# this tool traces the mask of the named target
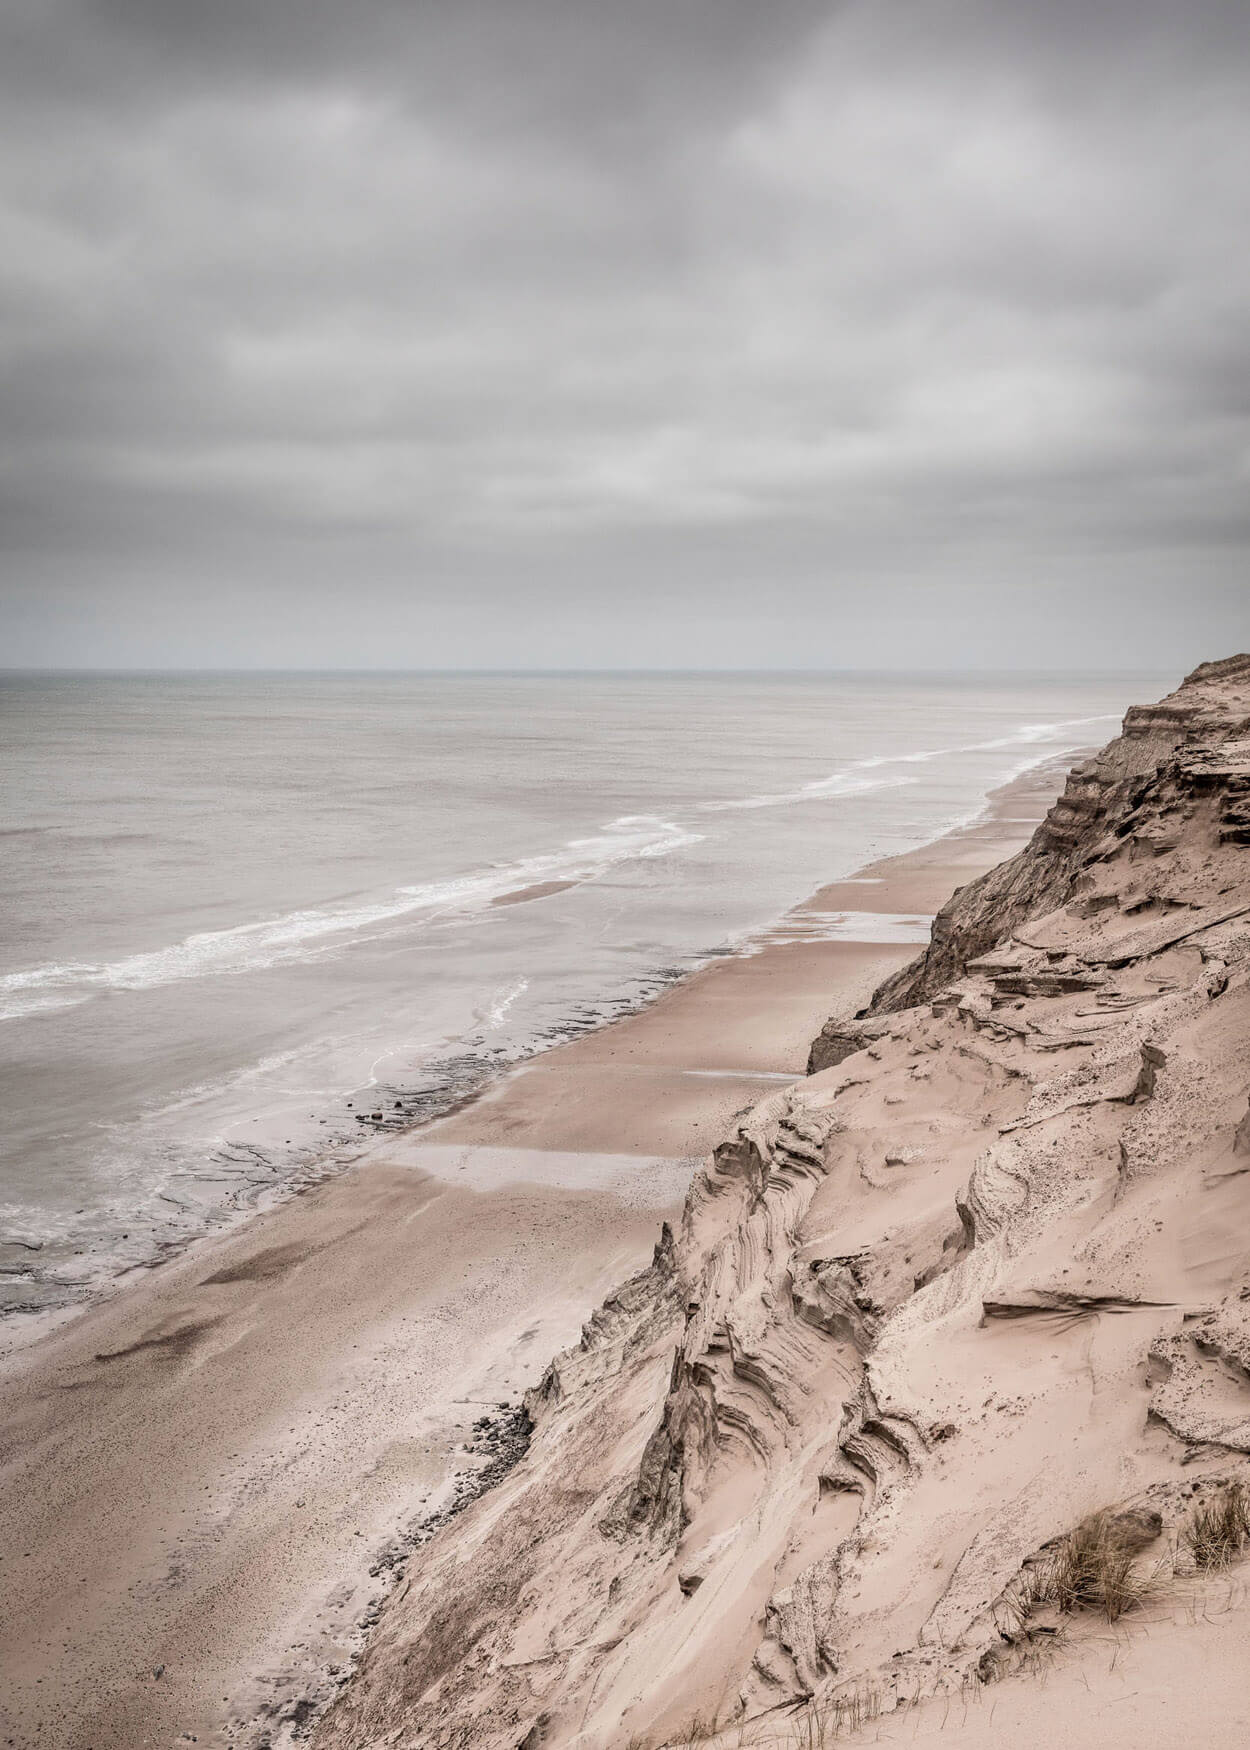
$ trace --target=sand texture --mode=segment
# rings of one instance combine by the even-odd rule
[[[818,895],[739,954],[716,960],[639,1013],[532,1061],[444,1123],[373,1143],[353,1170],[141,1277],[37,1341],[10,1325],[0,1383],[0,1743],[64,1750],[130,1750],[188,1742],[288,1745],[347,1672],[384,1598],[416,1578],[410,1551],[513,1450],[514,1407],[614,1286],[647,1263],[663,1219],[677,1220],[695,1166],[756,1102],[802,1075],[812,1036],[834,999],[853,1010],[916,950],[906,943],[833,939],[830,913],[932,914],[952,888],[1016,848],[1053,799],[1059,775],[1043,768],[1011,788],[981,824]]]
[[[420,1551],[373,1633],[357,1674],[313,1729],[317,1750],[577,1747],[904,1742],[981,1746],[1196,1744],[1219,1750],[1250,1743],[1249,1545],[1236,1540],[1223,1567],[1197,1562],[1188,1537],[1198,1507],[1230,1502],[1250,1460],[1250,656],[1204,666],[1162,704],[1130,712],[1121,737],[1078,769],[1025,850],[979,880],[974,857],[920,960],[890,976],[865,1014],[844,998],[811,1044],[812,1075],[774,1087],[727,1127],[648,1266],[609,1297],[528,1398],[536,1433],[517,1467]],[[1056,1577],[1073,1530],[1099,1512],[1100,1580],[1063,1600]],[[561,1084],[558,1064],[547,1087],[561,1148],[603,1143]],[[655,1068],[639,1043],[592,1085],[596,1099]],[[457,1140],[497,1148],[507,1135],[504,1098],[464,1116],[486,1130]],[[540,1131],[543,1096],[513,1109],[527,1147]],[[890,895],[889,912],[925,911],[923,870],[915,896]],[[1129,1608],[1113,1622],[1107,1576],[1114,1566]]]

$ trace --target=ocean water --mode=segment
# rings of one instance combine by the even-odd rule
[[[441,1108],[517,1057],[635,1005],[707,955],[734,947],[822,883],[976,817],[989,791],[1040,760],[1107,740],[1128,703],[1158,695],[1174,676],[374,675],[0,676],[0,924],[0,1307],[34,1308],[81,1294],[289,1183],[338,1169],[377,1121],[398,1126]]]

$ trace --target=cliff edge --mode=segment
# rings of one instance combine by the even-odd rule
[[[1026,851],[952,897],[922,958],[881,987],[865,1015],[830,1022],[813,1048],[813,1075],[763,1100],[695,1177],[678,1234],[664,1232],[650,1267],[609,1299],[531,1397],[534,1439],[517,1468],[421,1551],[376,1629],[358,1672],[313,1734],[319,1750],[661,1746],[701,1740],[812,1745],[859,1732],[865,1721],[971,1694],[993,1681],[1021,1683],[1044,1657],[1080,1673],[1113,1620],[1118,1634],[1149,1618],[1159,1661],[1181,1615],[1201,1646],[1205,1587],[1242,1558],[1250,1444],[1250,655],[1202,666],[1164,702],[1129,711],[1120,737],[1078,769]],[[1178,1695],[1173,1742],[1242,1743],[1234,1702],[1204,1677],[1201,1694]],[[1130,1709],[1089,1723],[1088,1743],[1139,1743],[1141,1723]],[[1231,1528],[1218,1561],[1194,1533],[1204,1513]]]
[[[918,961],[881,985],[868,1012],[877,1015],[919,1003],[959,975],[968,963],[1024,919],[1068,902],[1093,866],[1121,839],[1132,835],[1140,845],[1167,849],[1151,822],[1152,794],[1160,773],[1177,757],[1198,760],[1204,747],[1215,749],[1250,734],[1250,655],[1243,654],[1196,668],[1175,692],[1156,704],[1132,707],[1125,715],[1121,734],[1094,758],[1072,769],[1063,792],[1023,852],[955,892],[934,921],[931,944]],[[1224,788],[1224,837],[1250,843],[1250,797],[1231,772]],[[813,1068],[823,1067],[817,1042]]]

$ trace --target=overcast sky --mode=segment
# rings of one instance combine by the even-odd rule
[[[113,0],[0,0],[0,664],[131,666],[1179,666],[1250,645],[1250,6],[1243,0]]]

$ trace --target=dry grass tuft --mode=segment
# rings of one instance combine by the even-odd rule
[[[716,1715],[703,1715],[695,1713],[676,1741],[682,1749],[703,1744],[715,1738],[720,1730]]]
[[[1034,1610],[1045,1601],[1043,1597],[1045,1578],[1044,1570],[1034,1567],[1026,1567],[1009,1585],[992,1609],[992,1618],[1003,1642],[1013,1644],[1024,1636]]]
[[[785,1742],[796,1750],[822,1750],[848,1733],[853,1733],[880,1717],[882,1710],[882,1696],[876,1686],[867,1681],[829,1698],[811,1702],[796,1719]]]
[[[1250,1508],[1244,1484],[1238,1481],[1226,1485],[1216,1494],[1198,1506],[1182,1528],[1182,1540],[1199,1568],[1210,1570],[1227,1566],[1235,1559],[1250,1536]]]
[[[782,1726],[774,1714],[727,1726],[718,1725],[715,1718],[695,1715],[676,1738],[668,1742],[665,1750],[691,1750],[718,1736],[737,1750],[823,1750],[881,1717],[883,1706],[881,1690],[868,1679],[837,1695],[809,1702],[796,1709]]]
[[[1052,1558],[1046,1588],[1050,1601],[1065,1615],[1081,1608],[1098,1610],[1112,1623],[1143,1601],[1149,1582],[1137,1573],[1135,1553],[1115,1531],[1114,1523],[1106,1513],[1098,1513],[1087,1518],[1062,1541]]]
[[[1098,1611],[1112,1624],[1144,1601],[1157,1586],[1159,1567],[1142,1570],[1136,1562],[1140,1544],[1116,1516],[1104,1511],[1089,1516],[1056,1544],[1044,1560],[1027,1570],[1003,1605],[1013,1619],[1012,1629],[1019,1633],[1034,1609],[1048,1604],[1063,1615],[1082,1610]]]

